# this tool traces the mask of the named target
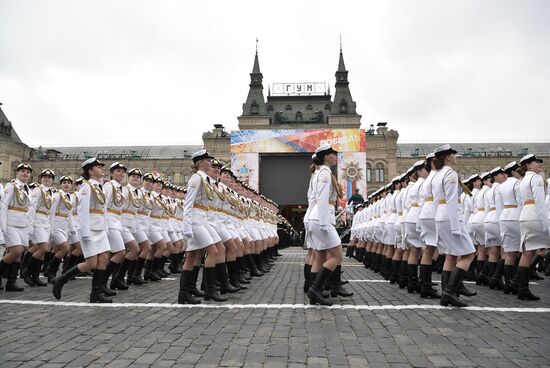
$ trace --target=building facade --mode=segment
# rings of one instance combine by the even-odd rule
[[[249,92],[242,107],[242,114],[237,118],[240,131],[250,130],[321,129],[360,129],[361,117],[352,96],[342,50],[341,49],[335,74],[334,95],[329,89],[320,93],[308,93],[301,84],[291,84],[289,88],[294,88],[294,93],[286,93],[268,88],[267,97],[264,93],[263,79],[257,52],[254,58],[253,68],[250,74]],[[80,165],[87,158],[97,156],[108,164],[117,161],[123,162],[129,167],[137,167],[146,172],[155,171],[179,185],[185,185],[192,172],[190,155],[202,147],[198,145],[176,146],[119,146],[97,147],[45,147],[31,148],[21,140],[0,106],[0,182],[5,183],[13,178],[16,166],[23,161],[33,165],[35,181],[41,169],[50,168],[58,174],[78,177],[81,173]],[[440,144],[410,143],[404,144],[398,143],[399,134],[384,123],[379,123],[365,128],[366,154],[365,174],[367,186],[366,194],[370,194],[395,176],[404,171],[414,162],[422,158]],[[544,143],[471,143],[452,144],[461,156],[459,172],[463,178],[503,165],[528,153],[533,153],[550,162],[550,142]],[[215,125],[213,129],[204,133],[202,137],[204,147],[212,154],[226,162],[231,160],[231,133],[226,131],[222,125]],[[547,178],[550,173],[550,163],[545,167]]]

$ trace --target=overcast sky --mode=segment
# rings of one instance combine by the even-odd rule
[[[326,81],[334,88],[334,73],[337,67],[340,33],[352,92],[363,127],[385,121],[400,133],[400,142],[550,141],[550,1],[477,1],[281,1],[112,1],[0,1],[0,101],[3,109],[24,142],[32,146],[202,143],[201,134],[218,122],[229,130],[235,130],[247,94],[255,47],[255,38],[259,37],[259,57],[266,95],[268,83],[278,82]]]

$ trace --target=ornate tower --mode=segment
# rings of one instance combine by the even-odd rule
[[[329,126],[336,128],[340,127],[345,128],[351,127],[359,129],[361,116],[357,114],[355,101],[353,101],[349,87],[348,72],[346,69],[343,56],[342,47],[340,48],[338,68],[335,74],[336,80],[334,95],[334,99],[331,108],[330,114],[328,118]]]
[[[257,48],[256,51],[252,73],[250,73],[250,77],[249,92],[246,101],[243,105],[243,110],[242,115],[238,117],[240,130],[255,129],[266,129],[270,122],[270,118],[267,112],[266,105],[263,93],[263,76],[260,70]]]

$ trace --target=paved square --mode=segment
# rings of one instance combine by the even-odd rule
[[[526,302],[487,288],[469,284],[479,294],[470,301],[471,308],[463,310],[440,308],[437,301],[424,300],[382,280],[380,276],[364,268],[353,260],[345,260],[344,275],[351,283],[345,286],[356,292],[352,298],[343,299],[331,308],[308,307],[302,291],[303,275],[302,264],[305,253],[300,249],[286,249],[268,275],[254,280],[249,290],[228,296],[230,301],[224,304],[204,303],[198,306],[182,306],[175,304],[179,282],[177,277],[118,293],[113,305],[88,305],[89,278],[70,282],[64,289],[62,302],[56,301],[51,294],[51,288],[28,288],[22,293],[0,292],[0,367],[126,367],[359,367],[448,367],[459,366],[500,367],[550,367],[550,280],[545,280],[531,285],[533,292],[543,298],[540,302]]]

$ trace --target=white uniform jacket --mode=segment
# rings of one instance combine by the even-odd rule
[[[523,202],[523,208],[520,215],[520,222],[525,221],[542,221],[543,231],[548,232],[549,228],[548,219],[548,209],[545,203],[546,195],[546,190],[544,181],[541,175],[535,173],[530,171],[527,171],[520,184],[520,191]]]
[[[20,228],[30,228],[31,222],[28,213],[31,200],[30,195],[30,190],[28,186],[17,179],[5,185],[3,196],[0,202],[0,227],[3,232],[7,231],[7,226],[10,226]]]
[[[329,225],[335,225],[335,208],[337,197],[337,193],[332,184],[332,173],[329,167],[325,165],[322,165],[316,178],[315,183],[315,203],[311,212],[310,217],[311,220],[317,220],[322,228]]]
[[[83,182],[79,190],[78,215],[79,232],[82,238],[91,237],[93,231],[107,231],[107,225],[105,215],[106,209],[105,205],[106,195],[101,184],[97,180],[91,179]]]
[[[53,193],[50,187],[48,187],[41,185],[32,191],[31,198],[31,203],[29,207],[28,213],[32,223],[33,227],[35,227],[49,230],[51,227],[50,211],[52,206],[52,197]]]

